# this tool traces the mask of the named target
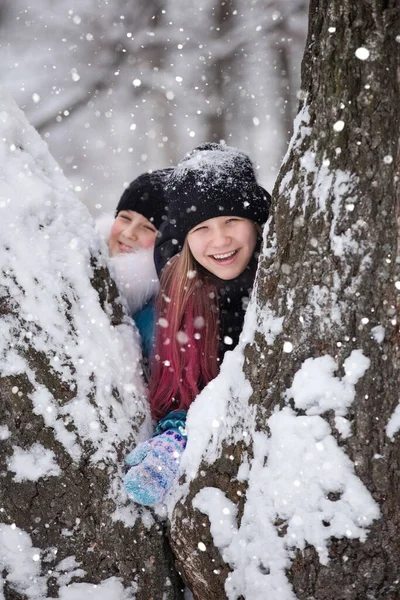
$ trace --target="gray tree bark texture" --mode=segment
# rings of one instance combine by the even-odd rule
[[[400,262],[399,163],[400,100],[399,79],[400,55],[400,7],[397,0],[350,2],[339,0],[311,0],[309,16],[309,30],[302,67],[302,103],[309,108],[307,119],[301,116],[273,193],[272,217],[267,226],[266,239],[258,277],[257,302],[260,309],[268,305],[276,316],[284,317],[282,333],[270,344],[260,332],[245,352],[245,371],[254,391],[250,401],[257,409],[258,430],[264,431],[273,409],[284,405],[284,395],[298,369],[307,357],[334,356],[341,371],[344,360],[358,347],[372,363],[356,387],[356,396],[348,415],[352,425],[352,436],[341,440],[330,414],[322,415],[331,424],[334,435],[355,466],[356,473],[379,506],[381,516],[371,525],[366,541],[330,538],[328,565],[322,565],[313,547],[298,550],[287,574],[297,598],[321,600],[400,599],[400,454],[399,433],[390,439],[385,428],[399,401],[400,368],[399,301]],[[238,505],[237,491],[244,487],[236,478],[244,447],[223,447],[220,459],[211,465],[203,464],[186,497],[176,505],[170,528],[170,538],[180,569],[197,600],[226,599],[224,583],[230,570],[213,544],[208,518],[192,507],[192,499],[201,488],[211,486],[219,488]],[[314,285],[324,290],[317,308],[311,299]],[[384,328],[384,340],[379,344],[371,333],[374,327]],[[353,240],[339,251],[332,240]],[[356,51],[362,47],[369,51],[369,57],[357,58]],[[283,352],[283,340],[291,341],[293,352]],[[207,552],[199,552],[196,544],[200,538],[207,547]],[[242,489],[239,516],[243,513],[246,489]],[[347,183],[344,191],[339,185],[344,173]],[[324,192],[321,181],[331,181]],[[318,203],[324,193],[325,205]],[[234,461],[223,458],[233,454]]]
[[[47,598],[58,598],[58,583],[51,573],[63,559],[73,556],[85,574],[73,577],[71,582],[98,584],[107,579],[116,576],[129,588],[134,581],[138,590],[134,596],[137,600],[173,600],[182,598],[181,584],[173,568],[172,556],[161,527],[155,523],[147,528],[139,517],[131,528],[111,517],[116,508],[109,496],[110,478],[115,475],[117,465],[90,464],[91,448],[87,447],[83,459],[75,464],[63,447],[55,438],[53,429],[45,425],[41,416],[35,414],[29,396],[34,390],[26,375],[0,377],[1,426],[7,426],[11,436],[1,441],[0,466],[2,480],[0,490],[1,524],[14,525],[30,534],[33,546],[41,550],[42,575],[47,577]],[[7,464],[14,446],[30,448],[36,442],[53,451],[62,471],[61,475],[33,481],[15,482]],[[20,323],[20,329],[15,332],[15,343],[33,371],[37,381],[51,392],[61,405],[71,399],[70,386],[65,386],[52,369],[46,356],[28,349],[21,339],[24,332],[24,323]],[[119,325],[123,319],[122,307],[114,302],[118,295],[115,285],[106,270],[94,264],[93,286],[99,291],[100,302],[113,305],[112,325]],[[7,571],[3,570],[5,600],[23,600],[28,597],[18,592],[7,579]],[[11,307],[9,300],[4,296],[0,300],[0,317],[5,320],[11,313],[18,314],[18,306]],[[121,463],[127,448],[120,448]],[[67,537],[65,531],[74,532]]]

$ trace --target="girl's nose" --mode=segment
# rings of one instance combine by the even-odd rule
[[[230,240],[228,235],[224,229],[219,229],[214,233],[213,240],[213,244],[217,246],[221,246],[221,247],[230,243]]]
[[[135,240],[139,237],[138,236],[137,226],[132,224],[125,230],[125,236],[129,238]]]

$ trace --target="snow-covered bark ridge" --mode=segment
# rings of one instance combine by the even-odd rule
[[[113,451],[114,442],[131,439],[133,417],[140,411],[144,412],[143,389],[139,373],[140,349],[131,327],[127,323],[114,327],[110,321],[111,307],[106,307],[108,314],[101,307],[98,294],[91,284],[93,274],[92,257],[97,256],[100,266],[105,266],[105,259],[101,254],[101,243],[94,230],[92,219],[87,210],[75,197],[68,182],[49,153],[46,145],[32,128],[28,127],[24,116],[14,104],[11,109],[4,99],[0,107],[2,180],[0,190],[2,275],[1,282],[1,297],[9,299],[11,312],[1,323],[2,376],[26,373],[35,390],[32,396],[36,414],[41,414],[47,424],[56,427],[57,437],[75,460],[82,453],[77,440],[89,441],[97,451],[92,460],[100,460]],[[29,367],[29,357],[24,358],[24,348],[28,353],[28,348],[45,355],[51,368],[69,391],[70,399],[61,406],[54,399],[51,392],[38,382]],[[74,426],[72,431],[65,426],[72,422]],[[112,392],[118,389],[118,399]]]
[[[2,478],[0,493],[0,597],[20,596],[29,599],[55,597],[72,600],[88,597],[118,600],[146,600],[148,592],[159,598],[181,598],[172,565],[151,514],[146,510],[139,512],[127,499],[121,480],[123,456],[136,443],[151,434],[151,423],[141,373],[141,354],[138,334],[131,319],[125,315],[115,285],[109,278],[106,261],[106,249],[86,208],[75,198],[70,185],[49,153],[46,145],[15,104],[8,97],[0,96],[0,389],[2,408],[0,419],[0,470]]]

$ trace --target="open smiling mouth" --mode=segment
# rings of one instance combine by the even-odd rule
[[[238,253],[240,249],[237,249],[232,251],[224,253],[212,255],[209,255],[213,260],[219,263],[228,263],[233,262],[234,259]]]
[[[131,253],[135,251],[135,248],[129,246],[121,242],[118,242],[119,251],[125,253]]]

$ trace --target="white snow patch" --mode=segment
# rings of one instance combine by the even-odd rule
[[[269,302],[264,305],[263,309],[257,309],[257,315],[258,329],[264,336],[268,345],[272,345],[277,337],[283,330],[283,325],[284,317],[276,317],[270,307],[270,303]]]
[[[4,579],[0,577],[0,598],[4,598],[3,591],[4,582],[7,581],[12,589],[30,600],[35,600],[47,598],[47,576],[40,576],[41,564],[41,549],[32,546],[31,536],[14,524],[10,525],[0,524],[0,570],[8,572]],[[59,595],[60,600],[81,600],[88,597],[98,600],[135,600],[137,588],[134,583],[128,588],[124,588],[123,584],[115,577],[110,578],[98,584],[82,583],[69,583],[73,577],[82,577],[85,573],[79,566],[74,556],[70,556],[59,562],[51,572],[51,576],[57,579],[60,586]]]
[[[11,433],[8,427],[9,426],[3,425],[1,426],[0,427],[0,441],[4,441],[8,439],[10,437]]]
[[[370,360],[364,356],[361,350],[353,350],[350,356],[344,362],[345,374],[343,378],[333,376],[338,367],[334,359],[328,355],[316,358],[309,358],[304,361],[299,371],[295,374],[292,385],[287,392],[287,398],[293,398],[296,407],[305,410],[308,415],[322,414],[329,410],[334,410],[337,416],[345,416],[348,408],[352,403],[355,397],[355,385],[370,365]]]
[[[81,450],[76,433],[68,430],[63,420],[59,418],[59,408],[56,401],[51,393],[43,386],[38,385],[36,390],[30,395],[33,405],[33,412],[43,417],[45,425],[54,429],[56,439],[66,448],[69,453],[75,460],[79,460],[82,451]]]
[[[14,481],[20,482],[25,480],[36,481],[43,477],[56,476],[60,474],[61,470],[55,460],[55,455],[53,451],[45,448],[42,444],[35,443],[28,449],[24,449],[17,446],[12,447],[14,452],[9,461],[8,467],[11,471],[15,472]]]
[[[228,546],[232,541],[233,537],[237,531],[237,524],[236,520],[237,512],[237,508],[235,504],[229,500],[221,490],[217,488],[207,487],[201,490],[197,493],[192,502],[193,506],[209,516],[210,521],[210,530],[215,544],[218,548],[223,549]]]
[[[271,433],[270,439],[266,442],[268,461],[260,482],[277,518],[284,520],[288,526],[284,539],[287,547],[297,547],[303,549],[307,542],[315,547],[323,564],[328,563],[328,544],[330,536],[366,539],[366,528],[379,514],[378,506],[354,472],[353,464],[338,445],[330,430],[329,424],[319,416],[297,416],[290,408],[286,407],[280,411],[276,411],[268,421]],[[334,493],[338,495],[336,499],[329,499],[329,493]]]
[[[81,600],[84,598],[92,598],[96,600],[135,600],[137,588],[135,585],[125,589],[122,583],[117,577],[112,577],[98,584],[82,583],[75,582],[69,585],[60,587],[59,596],[60,600]]]
[[[363,251],[358,244],[353,238],[353,234],[358,228],[363,226],[361,222],[357,222],[340,235],[335,234],[337,224],[340,219],[340,213],[344,204],[349,205],[356,205],[357,199],[352,192],[355,187],[356,179],[351,173],[339,170],[335,170],[332,175],[333,195],[332,209],[333,215],[331,223],[330,236],[331,246],[333,251],[336,256],[344,257],[346,253],[361,254]]]
[[[40,549],[32,546],[32,542],[30,536],[25,532],[13,524],[12,525],[0,524],[0,572],[7,571],[6,579],[0,578],[0,598],[4,597],[2,593],[3,589],[4,581],[7,581],[12,589],[30,599],[34,600],[47,597],[47,590],[46,579],[40,576],[40,572],[41,564],[37,557],[41,553]]]
[[[371,334],[373,338],[377,343],[381,344],[385,338],[385,328],[381,325],[377,325],[371,329]]]
[[[187,153],[182,161],[175,167],[173,175],[170,181],[172,185],[183,177],[185,177],[188,170],[194,170],[197,172],[196,177],[198,181],[198,185],[201,185],[201,181],[210,181],[210,176],[217,182],[222,179],[226,179],[230,177],[233,164],[241,161],[247,164],[248,160],[247,155],[236,148],[228,146],[223,146],[216,149],[210,149],[199,152],[195,152],[191,151]],[[196,207],[194,205],[191,210],[196,211]]]
[[[293,127],[293,134],[291,139],[286,153],[283,159],[281,168],[286,162],[290,155],[292,151],[297,149],[301,146],[303,142],[306,137],[311,135],[310,118],[309,108],[306,102],[307,99],[305,97],[303,105],[294,120]],[[287,184],[288,180],[284,183]]]
[[[308,306],[305,307],[306,312],[308,312],[312,318],[319,318],[321,325],[327,329],[331,329],[332,323],[342,324],[341,312],[336,289],[336,285],[333,286],[333,289],[326,286],[313,285],[310,290],[308,298]]]
[[[69,556],[59,562],[52,573],[53,577],[57,578],[57,582],[60,587],[65,586],[69,584],[72,578],[76,577],[78,578],[84,576],[86,572],[80,568],[79,564],[76,560],[75,556]]]
[[[273,344],[276,338],[282,332],[284,317],[277,317],[271,307],[270,302],[266,302],[262,307],[257,301],[257,283],[253,289],[252,293],[246,313],[243,330],[240,339],[243,348],[246,343],[250,343],[254,341],[254,335],[255,331],[261,332],[269,345]]]
[[[344,205],[354,207],[358,201],[352,190],[356,188],[357,179],[353,174],[339,169],[331,170],[329,160],[323,159],[321,165],[317,166],[315,159],[316,155],[316,148],[306,151],[299,159],[306,174],[314,172],[315,176],[312,187],[307,183],[305,177],[303,183],[305,190],[304,197],[303,212],[312,199],[319,209],[316,216],[320,213],[325,214],[328,206],[328,200],[332,199],[331,207],[332,211],[332,216],[330,232],[330,241],[333,252],[337,256],[343,257],[348,253],[362,254],[363,250],[353,238],[353,233],[362,226],[362,222],[356,222],[344,232],[339,235],[335,233],[338,221],[341,217],[341,211]]]
[[[342,438],[347,438],[351,436],[351,423],[345,418],[341,416],[335,416],[335,426],[339,433],[341,434]]]
[[[289,191],[289,203],[290,209],[294,207],[296,201],[298,190],[298,183],[292,185],[293,170],[289,170],[282,179],[279,189],[279,196],[281,197]]]

